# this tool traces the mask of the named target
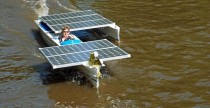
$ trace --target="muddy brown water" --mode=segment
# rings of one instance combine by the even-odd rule
[[[169,0],[129,0],[125,1],[119,0],[102,0],[98,1],[94,0],[1,0],[0,3],[0,99],[0,108],[27,108],[31,107],[36,108],[69,107],[88,107],[123,108],[127,107],[140,108],[210,108],[210,103],[210,27],[209,0],[186,0],[182,1],[176,0],[173,1]],[[130,53],[132,58],[106,62],[107,66],[104,77],[101,81],[100,87],[98,90],[80,82],[85,78],[79,73],[74,73],[75,78],[71,78],[72,74],[67,72],[63,74],[59,73],[52,73],[49,65],[37,48],[46,46],[37,30],[34,20],[40,15],[58,13],[71,11],[79,9],[91,9],[113,21],[121,28],[121,41],[119,47]]]

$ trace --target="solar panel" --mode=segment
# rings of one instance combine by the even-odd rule
[[[102,27],[110,26],[111,25],[116,24],[111,21],[100,15],[90,10],[86,10],[84,11],[80,11],[65,13],[60,14],[56,14],[45,16],[40,17],[39,19],[48,25],[55,33],[59,33],[64,26],[69,26],[71,29],[71,31],[87,29]]]
[[[85,62],[88,62],[90,55],[92,52],[97,51],[99,55],[99,59],[100,59],[103,61],[105,61],[119,59],[126,58],[130,57],[130,54],[127,53],[112,43],[105,39],[101,40],[99,40],[93,41],[85,42],[78,44],[69,45],[61,46],[57,46],[42,48],[40,48],[40,50],[47,59],[51,65],[52,65],[53,69],[67,67],[72,66],[81,65]]]

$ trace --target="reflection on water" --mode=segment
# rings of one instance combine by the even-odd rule
[[[141,107],[178,108],[182,107],[205,108],[210,108],[210,91],[209,64],[210,56],[209,52],[210,24],[209,20],[210,16],[208,12],[210,1],[206,0],[201,1],[197,0],[173,1],[155,1],[131,0],[123,1],[117,0],[113,1],[109,0],[104,1],[86,0],[24,0],[20,3],[15,0],[6,1],[0,1],[0,60],[0,107],[53,107],[111,107]],[[120,47],[131,54],[131,58],[127,59],[106,62],[107,66],[105,73],[98,90],[90,87],[83,74],[79,72],[52,72],[51,68],[37,48],[46,46],[40,36],[37,32],[37,28],[33,21],[40,15],[69,11],[69,9],[92,9],[110,19],[121,27],[121,38]]]

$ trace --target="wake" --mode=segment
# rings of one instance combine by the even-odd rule
[[[23,6],[28,8],[32,8],[39,17],[41,16],[45,16],[48,15],[49,11],[50,8],[48,7],[47,0],[22,0],[24,1],[24,5]],[[60,2],[62,0],[51,0],[48,2],[54,2],[56,3],[58,7],[57,8],[61,7],[62,8],[68,11],[74,11],[78,10],[77,7],[69,3],[68,6],[66,6]]]
[[[74,6],[70,4],[69,7],[65,6],[61,3],[60,4],[60,0],[52,0],[55,2],[61,7],[69,11],[77,11],[78,9]]]
[[[24,2],[24,6],[27,7],[32,8],[38,16],[43,16],[48,15],[49,9],[47,6],[46,1],[47,0],[23,0]]]

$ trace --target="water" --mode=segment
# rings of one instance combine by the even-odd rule
[[[34,107],[42,108],[61,107],[113,107],[122,108],[126,107],[153,108],[180,108],[184,107],[201,108],[210,108],[210,69],[209,65],[210,57],[210,22],[209,5],[210,1],[206,0],[196,0],[174,1],[166,0],[162,1],[146,0],[129,0],[125,1],[117,0],[102,0],[98,1],[92,0],[1,0],[0,3],[0,98],[0,107],[19,107],[23,108]],[[80,84],[77,79],[72,80],[70,73],[63,73],[65,76],[59,73],[52,74],[49,65],[37,49],[46,45],[41,38],[34,21],[38,16],[42,15],[58,13],[78,10],[79,9],[91,9],[99,13],[117,23],[121,28],[121,38],[120,47],[130,53],[132,57],[128,59],[107,62],[107,72],[109,73],[105,78],[101,80],[101,84],[99,90],[92,88],[86,84]],[[79,79],[84,77],[78,77]]]

